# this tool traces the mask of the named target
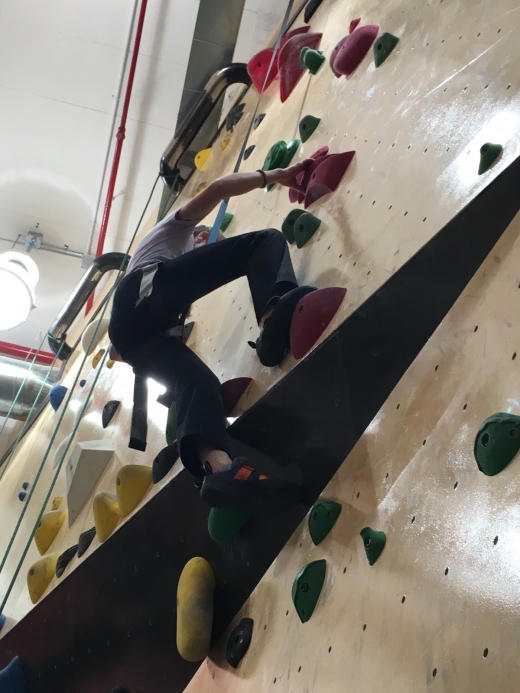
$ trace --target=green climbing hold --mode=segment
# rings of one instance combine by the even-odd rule
[[[209,515],[208,522],[208,531],[212,539],[217,543],[222,544],[227,542],[234,538],[243,526],[249,521],[251,517],[250,513],[246,510],[231,508],[212,508]]]
[[[286,168],[290,163],[300,145],[300,139],[296,139],[288,143],[281,141],[277,142],[272,146],[267,155],[262,168],[265,171],[269,171],[278,168]],[[274,184],[270,184],[266,186],[266,191],[271,190],[274,186]]]
[[[478,175],[485,173],[493,165],[503,152],[503,148],[500,144],[486,143],[480,148],[480,162],[478,171]]]
[[[520,417],[512,414],[504,413],[496,413],[486,419],[480,427],[477,433],[474,445],[474,454],[479,470],[489,476],[495,475],[504,469],[514,458],[520,449]]]
[[[390,33],[385,32],[375,41],[373,46],[374,56],[374,60],[376,68],[380,66],[387,58],[396,46],[400,39]]]
[[[301,139],[303,143],[307,141],[312,135],[318,126],[321,121],[322,120],[311,115],[307,115],[300,121],[299,126],[299,132]]]
[[[370,565],[374,565],[385,548],[386,542],[386,534],[382,531],[373,530],[371,527],[366,527],[361,530],[360,534],[363,540],[365,551]]]
[[[176,413],[175,402],[168,410],[167,424],[166,425],[165,436],[168,446],[173,444],[176,440],[177,436],[177,428]]]
[[[227,212],[224,215],[223,219],[220,226],[220,230],[221,232],[225,232],[229,226],[234,217],[233,213]]]
[[[302,623],[309,621],[313,614],[323,586],[326,574],[326,561],[322,559],[310,563],[299,572],[293,584],[292,591],[292,597],[295,608]]]
[[[328,499],[319,499],[312,508],[309,517],[309,529],[312,541],[316,547],[324,540],[334,526],[341,512],[342,508],[341,504]]]
[[[294,226],[294,236],[298,248],[302,248],[307,243],[317,230],[321,224],[321,220],[308,212],[304,212],[298,219]]]
[[[286,151],[281,167],[284,168],[288,167],[292,160],[295,154],[296,154],[301,143],[299,139],[295,139],[287,143],[286,147]]]
[[[294,209],[289,212],[282,225],[282,232],[289,243],[294,244],[295,242],[294,229],[297,219],[301,217],[305,213],[304,210],[298,209]]]
[[[303,47],[300,53],[299,64],[301,68],[307,69],[315,76],[325,61],[326,59],[324,53],[321,51],[307,47]]]

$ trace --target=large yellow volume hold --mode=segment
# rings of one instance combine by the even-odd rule
[[[215,580],[212,568],[204,558],[196,557],[187,562],[180,576],[177,591],[177,629],[176,640],[179,653],[183,659],[192,662],[196,662],[205,658],[209,654],[213,621]]]
[[[57,535],[67,516],[67,512],[64,510],[53,510],[43,514],[41,518],[40,523],[34,535],[34,539],[37,547],[40,554],[43,555],[47,552]]]
[[[121,516],[120,509],[115,496],[105,492],[95,494],[93,501],[93,513],[97,536],[100,542],[106,541],[113,532],[119,521]]]
[[[128,516],[139,504],[146,493],[152,482],[152,468],[145,465],[128,464],[121,468],[118,473],[116,483],[116,489],[117,499],[122,517]]]
[[[45,592],[55,574],[56,566],[60,554],[56,553],[41,559],[31,566],[27,575],[27,581],[29,593],[32,603],[35,604],[39,601]]]

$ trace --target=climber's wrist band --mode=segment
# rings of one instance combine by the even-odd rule
[[[255,171],[261,174],[263,178],[263,183],[261,187],[265,187],[268,185],[267,178],[265,171],[264,171],[260,169],[260,170]]]

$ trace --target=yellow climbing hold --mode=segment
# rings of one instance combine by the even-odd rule
[[[121,468],[118,473],[116,483],[116,491],[120,512],[122,517],[128,516],[139,504],[146,493],[152,482],[152,468],[145,465],[129,464]]]
[[[229,134],[224,137],[220,143],[221,150],[224,151],[228,147],[230,143],[232,138],[232,134]]]
[[[194,159],[196,168],[201,171],[206,171],[210,166],[213,161],[213,153],[211,148],[207,148],[198,152]]]
[[[54,510],[43,514],[38,527],[34,535],[36,545],[40,554],[43,555],[47,552],[57,535],[67,516],[67,512],[64,510]]]
[[[108,359],[106,363],[107,368],[111,369],[114,366],[115,362],[113,359]]]
[[[31,566],[27,575],[27,581],[29,593],[32,603],[35,604],[39,601],[45,592],[55,574],[56,566],[60,554],[56,553],[49,556],[44,557]]]
[[[190,560],[185,566],[180,577],[177,590],[177,631],[176,638],[179,654],[187,661],[196,662],[205,658],[209,654],[213,621],[215,578],[212,568],[204,558],[197,557]]]
[[[106,541],[113,532],[119,521],[121,516],[120,508],[114,495],[106,492],[102,492],[95,495],[93,502],[93,507],[94,521],[96,529],[96,533],[100,542]]]
[[[105,349],[100,349],[95,355],[93,358],[92,362],[92,366],[95,370],[103,357],[105,353]]]
[[[63,501],[63,496],[60,495],[55,497],[52,502],[52,510],[58,510],[61,505],[61,504]]]
[[[192,194],[192,198],[199,194],[208,186],[208,183],[207,182],[203,182],[199,184]]]

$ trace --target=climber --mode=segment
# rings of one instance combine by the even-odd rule
[[[202,479],[201,498],[214,507],[249,507],[253,504],[292,505],[297,495],[294,485],[262,475],[251,468],[244,457],[230,460],[221,384],[215,375],[181,339],[184,320],[193,302],[239,277],[247,276],[260,335],[254,345],[261,363],[268,366],[279,365],[289,347],[289,328],[293,310],[300,299],[315,288],[306,286],[298,287],[285,238],[279,230],[269,229],[242,234],[206,246],[209,229],[198,224],[224,199],[241,195],[273,183],[301,190],[295,178],[310,165],[311,160],[306,160],[284,169],[231,174],[217,179],[191,200],[158,223],[138,245],[130,261],[125,275],[115,291],[109,329],[111,343],[110,358],[128,363],[137,374],[153,378],[166,387],[176,408],[179,454],[184,465],[197,479]],[[167,446],[160,455],[175,455],[173,446]]]

